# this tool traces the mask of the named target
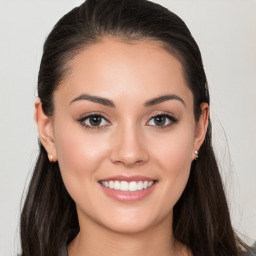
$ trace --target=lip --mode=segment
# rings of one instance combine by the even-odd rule
[[[156,186],[158,182],[157,180],[148,177],[142,176],[127,176],[119,175],[117,176],[109,177],[102,179],[98,182],[101,187],[103,191],[107,196],[112,198],[115,200],[122,202],[134,202],[139,201],[147,197],[152,193]],[[113,189],[106,187],[101,184],[101,181],[108,181],[110,180],[115,180],[131,182],[132,181],[154,181],[153,185],[145,189],[134,191],[133,192],[129,191],[122,191]]]

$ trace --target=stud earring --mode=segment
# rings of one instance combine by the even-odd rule
[[[194,152],[196,156],[195,156],[194,160],[197,160],[199,156],[198,156],[199,154],[197,153],[199,152],[195,150]]]
[[[50,162],[53,162],[53,157],[54,156],[50,155]]]

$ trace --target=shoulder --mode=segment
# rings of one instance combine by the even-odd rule
[[[59,255],[57,256],[68,256],[67,249],[67,247],[65,246],[63,246],[60,251]]]

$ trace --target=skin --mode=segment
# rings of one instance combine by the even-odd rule
[[[105,39],[101,42],[93,45],[79,53],[70,63],[71,69],[69,74],[54,93],[54,113],[52,117],[45,116],[42,110],[40,99],[35,102],[35,117],[38,127],[40,138],[50,157],[52,154],[52,161],[58,161],[65,186],[76,204],[80,227],[80,233],[68,247],[69,255],[120,255],[120,251],[125,255],[190,255],[189,250],[175,240],[171,229],[172,225],[173,208],[184,190],[189,176],[191,163],[195,157],[195,150],[199,151],[205,137],[208,123],[209,109],[206,103],[201,103],[201,114],[198,122],[195,121],[193,110],[193,96],[183,77],[181,63],[156,42],[140,41],[129,44],[116,40]],[[120,202],[106,195],[99,184],[99,180],[116,175],[123,175],[127,176],[142,175],[158,181],[150,195],[143,199],[135,202]],[[89,129],[80,122],[81,117],[89,113],[101,113],[108,121],[103,120],[99,129]],[[72,101],[82,94],[93,95],[110,99],[116,107],[107,106],[86,100],[80,100]],[[168,94],[175,95],[183,100],[170,99],[151,106],[144,106],[145,102],[157,97]],[[177,118],[176,123],[167,119],[163,126],[157,126],[153,116],[164,113]]]

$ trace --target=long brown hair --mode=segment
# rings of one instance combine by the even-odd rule
[[[185,79],[194,96],[194,116],[197,121],[200,114],[200,103],[205,102],[210,104],[207,81],[199,48],[186,25],[178,16],[160,5],[144,0],[88,0],[80,6],[73,9],[59,20],[47,38],[44,47],[38,78],[38,95],[41,100],[44,113],[50,117],[54,112],[53,93],[67,73],[71,59],[87,46],[101,40],[105,37],[116,37],[126,41],[135,40],[149,40],[160,41],[165,49],[170,52],[181,62]],[[181,197],[174,208],[173,231],[176,239],[188,246],[192,250],[193,256],[237,256],[239,251],[240,243],[232,228],[227,204],[218,167],[212,147],[211,136],[211,122],[209,122],[206,138],[200,150],[200,158],[192,163],[190,176],[186,187]],[[50,163],[45,149],[39,141],[40,151],[22,211],[20,224],[22,252],[22,256],[54,256],[58,255],[60,248],[71,241],[79,231],[79,225],[74,201],[67,192],[62,180],[58,163]]]

